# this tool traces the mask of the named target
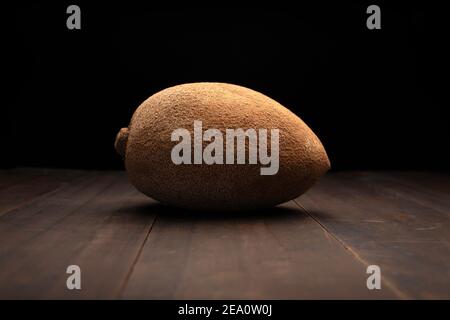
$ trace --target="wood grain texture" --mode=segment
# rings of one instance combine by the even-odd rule
[[[211,212],[196,214],[185,212],[172,213],[167,211],[160,212],[125,292],[124,298],[181,299],[291,299],[314,298],[395,298],[395,294],[390,289],[379,292],[368,292],[366,285],[366,267],[358,261],[338,242],[293,202],[289,202],[277,208],[243,214],[221,216]]]
[[[375,264],[381,267],[383,277],[391,288],[397,291],[405,298],[450,298],[450,202],[446,191],[450,185],[450,180],[443,175],[436,180],[436,176],[424,174],[352,172],[346,173],[329,174],[323,179],[309,192],[296,200],[304,209],[347,247],[362,261],[367,264]]]
[[[152,201],[137,192],[126,180],[124,173],[88,173],[56,192],[49,198],[42,198],[20,209],[11,211],[0,217],[0,298],[114,298],[118,296],[133,263],[152,225],[154,216],[133,210],[134,206]],[[82,291],[71,291],[66,289],[66,268],[70,265],[79,265],[82,271]]]
[[[447,175],[419,172],[352,172],[328,174],[304,196],[275,208],[244,213],[194,212],[165,207],[144,196],[132,187],[124,172],[103,172],[68,170],[16,169],[11,171],[0,171],[0,298],[29,299],[57,298],[62,299],[118,298],[127,299],[221,299],[310,299],[341,298],[346,299],[449,298],[450,273],[450,179]],[[82,272],[82,291],[68,290],[66,286],[66,267],[73,264],[80,265]],[[382,290],[368,290],[366,286],[366,267],[375,263],[382,268]]]
[[[38,197],[49,194],[62,187],[72,179],[77,176],[81,175],[81,171],[71,170],[20,169],[8,171],[2,170],[0,176],[0,191],[2,196],[0,196],[0,216],[11,210],[18,208],[26,204],[31,202]]]

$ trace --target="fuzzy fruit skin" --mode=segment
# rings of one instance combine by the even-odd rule
[[[190,209],[217,210],[242,210],[273,206],[297,198],[315,183],[330,167],[330,163],[322,143],[307,125],[297,116],[274,100],[256,91],[240,86],[223,83],[191,83],[171,87],[154,94],[140,105],[132,117],[128,131],[123,132],[117,136],[126,137],[126,141],[116,141],[125,156],[125,165],[131,182],[139,190],[148,196],[165,204]],[[171,159],[171,151],[176,142],[171,142],[171,132],[178,128],[187,128],[193,137],[193,120],[202,120],[204,130],[215,128],[221,130],[225,138],[225,129],[252,128],[279,129],[279,172],[274,175],[260,175],[261,164],[251,164],[175,165]]]

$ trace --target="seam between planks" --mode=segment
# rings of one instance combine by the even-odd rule
[[[292,201],[299,207],[310,217],[328,234],[333,238],[346,250],[355,257],[355,259],[367,267],[371,264],[364,259],[354,250],[332,232],[322,223],[316,218],[300,203],[295,199]],[[383,282],[389,289],[401,299],[410,299],[412,298],[399,289],[390,280],[383,276]]]
[[[155,225],[158,215],[154,215],[156,216],[150,224],[149,228],[145,237],[137,253],[123,282],[119,289],[117,296],[118,299],[121,299],[127,286],[132,274],[134,271],[136,265],[139,260],[143,250],[147,242],[154,225]]]

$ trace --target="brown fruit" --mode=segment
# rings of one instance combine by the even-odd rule
[[[141,104],[135,112],[128,128],[122,128],[117,136],[115,145],[118,152],[124,157],[126,169],[133,186],[148,196],[166,204],[192,209],[236,210],[273,206],[298,197],[314,184],[330,167],[329,159],[319,139],[301,119],[280,104],[265,95],[244,87],[223,83],[193,83],[175,86],[161,91],[153,95]],[[193,125],[195,120],[202,121],[203,131],[212,128],[220,129],[224,137],[224,155],[226,150],[225,141],[225,129],[268,129],[268,148],[271,152],[270,129],[279,129],[279,171],[273,175],[261,175],[260,168],[265,166],[260,163],[248,164],[249,153],[246,153],[246,164],[174,164],[171,157],[172,149],[179,141],[171,141],[171,134],[175,129],[185,128],[193,135]],[[203,147],[209,144],[203,140]],[[245,146],[248,152],[248,139]]]

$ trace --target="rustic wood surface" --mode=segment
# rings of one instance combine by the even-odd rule
[[[139,193],[130,185],[124,172],[98,172],[73,170],[20,168],[0,171],[0,299],[7,299],[174,299],[367,299],[450,298],[450,177],[446,174],[419,172],[347,172],[329,173],[304,196],[275,208],[243,213],[191,212],[165,207]],[[81,268],[82,290],[68,290],[66,286],[66,267],[77,264]],[[382,277],[382,290],[368,290],[366,284],[368,265],[380,265]]]

